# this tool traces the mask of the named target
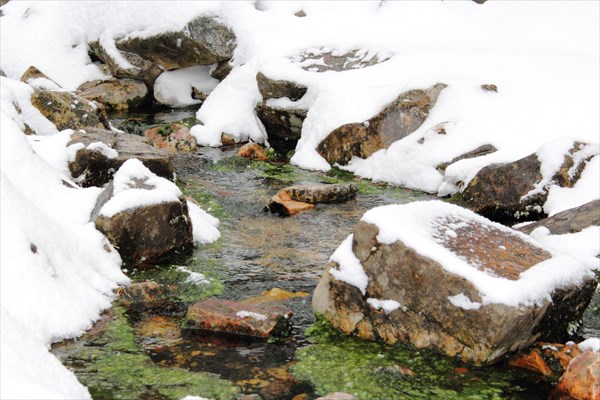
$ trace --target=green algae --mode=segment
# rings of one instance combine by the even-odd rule
[[[193,395],[217,399],[235,399],[238,393],[237,387],[213,374],[192,372],[180,369],[156,366],[143,352],[137,344],[133,330],[126,318],[124,309],[118,306],[111,309],[111,316],[103,330],[93,335],[87,334],[81,339],[85,344],[75,353],[65,360],[65,364],[73,370],[80,381],[87,386],[93,399],[180,399],[188,395]]]
[[[205,276],[208,281],[207,283],[201,283],[188,281],[190,274],[183,270],[179,269],[180,265],[159,266],[149,269],[135,272],[131,274],[131,278],[134,282],[138,282],[146,280],[151,280],[172,289],[169,295],[170,302],[178,302],[187,303],[199,301],[204,299],[222,294],[224,290],[224,284],[222,283],[223,273],[223,267],[218,260],[212,259],[199,259],[195,258],[185,264],[184,268],[189,271],[200,273]]]
[[[198,202],[203,210],[222,221],[228,218],[228,214],[217,199],[215,195],[208,190],[200,183],[190,179],[181,179],[177,178],[177,185],[184,194],[191,197]]]
[[[292,369],[294,375],[297,379],[309,381],[315,388],[316,393],[323,394],[339,391],[351,393],[360,399],[470,399],[475,400],[518,399],[525,390],[518,382],[526,375],[513,371],[505,371],[499,368],[490,368],[460,367],[451,360],[429,352],[397,347],[392,347],[382,344],[345,336],[335,331],[319,317],[317,322],[305,332],[313,344],[296,352],[297,362]]]

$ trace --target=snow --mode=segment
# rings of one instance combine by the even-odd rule
[[[196,104],[202,103],[202,101],[197,99],[192,98],[193,87],[207,95],[216,87],[219,81],[213,78],[209,74],[210,66],[204,66],[200,65],[171,71],[164,71],[157,79],[154,86],[154,96],[160,103],[174,107],[185,107]]]
[[[255,319],[260,321],[268,319],[266,318],[268,317],[262,314],[253,312],[245,311],[240,311],[236,313],[236,317],[237,316],[241,318],[250,318]]]
[[[374,298],[368,298],[367,303],[377,310],[383,309],[386,314],[388,314],[400,308],[401,304],[394,300],[382,300]]]
[[[333,254],[330,259],[330,262],[334,262],[338,264],[338,269],[334,268],[330,268],[330,274],[336,279],[347,283],[358,288],[364,296],[368,283],[368,278],[359,260],[352,251],[352,247],[353,235],[349,235],[342,243]]]
[[[198,285],[207,284],[211,282],[203,275],[203,274],[195,272],[183,266],[178,266],[176,270],[187,273],[189,275],[185,282],[188,283],[192,283]]]
[[[104,204],[100,211],[100,215],[110,218],[118,213],[129,209],[156,204],[170,202],[177,202],[182,197],[182,193],[176,185],[170,181],[154,174],[137,159],[133,158],[126,161],[113,176],[113,195],[109,201]]]
[[[600,352],[600,338],[589,338],[578,344],[578,347],[583,351],[589,351]]]
[[[192,221],[193,233],[193,241],[202,244],[208,244],[214,242],[220,238],[220,233],[217,227],[219,226],[219,220],[205,211],[193,202],[187,201],[189,215]]]
[[[463,292],[459,294],[454,296],[448,296],[448,300],[455,306],[461,308],[465,310],[477,310],[481,308],[482,304],[478,302],[474,302],[469,299]]]

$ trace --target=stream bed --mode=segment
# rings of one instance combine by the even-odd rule
[[[194,198],[208,212],[220,219],[221,239],[211,245],[198,245],[193,255],[179,264],[127,271],[133,282],[152,280],[172,290],[163,306],[144,311],[129,311],[117,302],[90,331],[80,338],[55,344],[52,351],[89,389],[94,399],[179,399],[189,395],[220,399],[237,399],[240,393],[250,395],[244,399],[307,400],[336,390],[351,393],[361,399],[540,399],[547,397],[551,384],[538,376],[503,366],[475,368],[429,352],[368,342],[338,334],[314,316],[310,305],[312,292],[325,269],[332,253],[347,236],[365,211],[380,205],[433,199],[427,194],[357,179],[352,174],[336,169],[324,174],[304,171],[279,160],[271,162],[250,161],[234,156],[238,146],[227,148],[200,148],[196,153],[176,156],[177,183],[184,193]],[[240,337],[194,334],[181,329],[188,304],[211,297],[254,302],[278,302],[293,310],[291,335],[285,338],[261,340]],[[360,190],[356,198],[341,204],[320,204],[313,210],[287,219],[264,211],[267,200],[280,189],[291,184],[317,182],[334,183],[354,181]],[[113,116],[113,125],[133,133],[141,133],[145,126],[193,117],[194,111],[181,110],[174,113]],[[598,334],[598,300],[597,296],[587,318],[586,333]],[[203,274],[205,281],[190,281],[190,272]]]

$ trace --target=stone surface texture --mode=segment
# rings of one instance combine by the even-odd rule
[[[372,118],[361,123],[352,123],[343,125],[333,131],[318,145],[317,150],[330,164],[337,163],[345,166],[353,156],[365,158],[379,150],[388,148],[392,143],[405,137],[420,127],[428,116],[440,93],[447,86],[440,83],[424,90],[413,90],[403,93],[393,102]]]
[[[53,123],[58,130],[70,129],[77,130],[85,127],[108,128],[108,123],[105,116],[97,106],[88,100],[65,91],[41,90],[35,90],[31,97],[31,102],[41,113],[45,117]]]
[[[268,160],[268,156],[264,150],[259,144],[253,142],[249,142],[244,145],[236,152],[236,156],[246,158],[250,160],[259,160],[264,161]]]
[[[538,227],[547,227],[552,235],[559,235],[579,232],[589,227],[600,225],[600,200],[595,200],[578,207],[560,212],[550,217],[516,228],[518,230],[525,233],[530,233]]]
[[[190,132],[189,128],[184,125],[176,123],[172,123],[159,126],[149,129],[144,132],[144,135],[153,146],[159,149],[171,152],[194,152],[197,148],[197,142],[194,136]]]
[[[586,351],[573,359],[557,385],[552,392],[549,398],[551,400],[596,400],[600,399],[600,353],[590,351]]]
[[[372,340],[381,340],[389,344],[400,342],[419,348],[431,348],[446,355],[476,364],[490,364],[498,361],[505,355],[525,348],[537,340],[563,340],[569,323],[580,318],[592,297],[598,282],[590,277],[581,287],[570,286],[551,293],[552,300],[539,305],[515,307],[503,304],[483,304],[478,289],[468,280],[445,269],[436,261],[422,255],[399,241],[389,244],[380,243],[377,239],[379,227],[362,221],[355,226],[352,250],[361,263],[369,280],[365,295],[356,287],[335,279],[327,270],[313,294],[313,309],[346,334]],[[436,222],[438,229],[433,238],[436,242],[492,277],[512,280],[519,279],[519,273],[550,257],[548,252],[525,241],[517,234],[509,234],[493,225],[466,220],[441,219]],[[402,306],[389,313],[373,308],[366,302],[367,298],[396,300]],[[448,298],[461,293],[479,306],[473,309],[464,309],[451,303]],[[456,237],[444,233],[452,228]]]
[[[85,99],[98,102],[110,108],[118,110],[124,110],[139,106],[144,102],[148,95],[148,90],[145,83],[131,79],[115,79],[104,81],[98,80],[85,83],[78,88],[77,94]]]

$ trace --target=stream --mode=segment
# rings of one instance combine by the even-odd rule
[[[52,351],[89,389],[94,399],[179,399],[189,395],[221,399],[237,399],[239,393],[249,395],[243,399],[306,400],[337,391],[352,393],[360,399],[546,399],[552,382],[527,372],[511,369],[503,365],[485,368],[475,368],[429,352],[368,342],[337,334],[322,321],[317,321],[311,309],[311,294],[326,267],[330,256],[366,210],[381,205],[433,199],[427,194],[357,179],[352,174],[335,169],[328,173],[318,173],[301,170],[279,160],[268,162],[250,161],[234,156],[239,146],[226,148],[200,148],[195,154],[179,155],[174,159],[178,186],[220,220],[221,239],[212,244],[197,246],[192,257],[179,264],[127,271],[133,282],[153,280],[172,289],[168,302],[161,307],[142,312],[128,311],[117,302],[90,331],[80,338],[55,344]],[[190,333],[180,328],[189,304],[211,297],[233,300],[264,301],[269,296],[294,311],[290,337],[265,340]],[[313,210],[287,219],[264,211],[267,200],[280,189],[291,184],[321,182],[332,183],[354,181],[360,189],[356,198],[341,204],[320,204]],[[148,113],[112,115],[113,126],[138,135],[150,125],[194,118],[195,109]],[[586,336],[599,335],[598,294],[587,314],[582,329]],[[189,282],[186,270],[203,274],[208,282]]]

